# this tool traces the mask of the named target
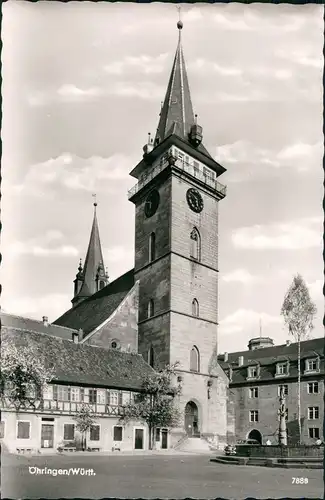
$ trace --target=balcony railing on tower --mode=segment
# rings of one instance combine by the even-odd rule
[[[219,194],[220,198],[225,198],[227,187],[214,179],[207,173],[202,172],[199,168],[184,160],[168,154],[168,157],[165,157],[162,162],[154,167],[147,173],[143,175],[135,186],[128,191],[128,199],[132,198],[136,194],[161,172],[171,165],[178,170],[183,171],[212,189]]]

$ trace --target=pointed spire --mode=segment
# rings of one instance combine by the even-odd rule
[[[93,221],[89,243],[85,261],[84,260],[83,273],[83,281],[79,291],[72,301],[74,303],[78,303],[82,300],[92,295],[108,283],[108,278],[105,272],[105,270],[102,252],[96,210],[97,206],[96,195],[93,195],[95,201],[93,202],[94,212]],[[103,283],[104,285],[99,286],[99,283]]]
[[[155,140],[155,145],[163,140],[172,132],[187,140],[192,126],[195,122],[186,68],[183,53],[181,39],[181,32],[183,24],[180,18],[177,24],[179,34],[178,44],[170,77],[164,102],[160,113],[160,117]]]

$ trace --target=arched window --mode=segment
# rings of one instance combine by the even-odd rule
[[[153,299],[150,299],[148,303],[147,315],[149,319],[151,317],[154,315],[154,303]]]
[[[149,262],[152,262],[154,259],[155,261],[156,254],[156,250],[155,245],[156,247],[155,240],[155,234],[154,232],[150,234],[149,241]]]
[[[100,281],[99,289],[101,290],[102,289],[105,287],[105,282],[104,281]]]
[[[196,298],[194,298],[192,302],[192,315],[195,317],[199,317],[199,304]]]
[[[201,256],[201,240],[199,231],[194,227],[190,235],[190,245],[191,243],[190,252],[190,257],[194,259],[199,261]]]
[[[154,367],[154,350],[152,346],[150,346],[150,348],[148,352],[148,364],[152,367]]]
[[[111,348],[116,349],[117,347],[117,342],[116,341],[112,341],[111,344]]]
[[[190,357],[190,371],[199,372],[200,370],[200,357],[198,348],[195,346],[193,346],[191,350]]]

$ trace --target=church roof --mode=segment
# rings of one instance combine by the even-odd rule
[[[74,343],[68,340],[60,339],[51,335],[8,327],[4,327],[1,333],[3,344],[7,342],[18,347],[26,346],[35,349],[44,360],[46,366],[54,368],[55,372],[52,382],[114,388],[140,390],[145,376],[155,372],[144,360],[143,357],[139,355],[82,344]]]
[[[188,139],[191,127],[196,124],[196,118],[194,114],[186,68],[181,41],[181,30],[184,25],[180,22],[177,24],[179,32],[179,38],[175,56],[163,105],[161,110],[160,117],[155,138],[155,146],[157,139],[161,142],[171,135],[175,135],[189,142]],[[196,148],[199,151],[210,158],[211,156],[201,142]]]
[[[94,204],[95,207],[93,221],[89,243],[85,261],[83,268],[83,283],[77,297],[88,297],[94,294],[97,290],[96,285],[96,276],[98,272],[98,268],[101,267],[104,271],[104,263],[101,246],[98,223],[97,218],[96,209],[97,203]]]
[[[0,313],[1,323],[1,328],[7,327],[14,328],[17,330],[26,330],[34,332],[46,332],[51,335],[65,339],[72,339],[72,332],[78,332],[75,329],[68,327],[48,323],[44,324],[44,322],[33,319],[18,316],[2,312]]]
[[[256,349],[229,353],[227,362],[224,359],[224,354],[218,355],[218,362],[223,369],[227,372],[231,366],[233,370],[232,380],[232,384],[241,383],[248,383],[247,378],[247,366],[261,365],[259,381],[263,381],[278,380],[278,377],[274,378],[275,372],[275,367],[276,363],[289,361],[290,365],[289,377],[284,375],[279,383],[283,383],[283,379],[292,378],[296,378],[298,374],[297,362],[298,356],[298,343],[293,343]],[[312,358],[319,356],[321,360],[320,368],[322,373],[324,373],[324,359],[325,337],[301,341],[301,360]],[[243,358],[243,363],[240,367],[238,362],[241,355]]]
[[[116,309],[134,285],[134,269],[132,269],[109,284],[101,290],[81,302],[69,310],[56,320],[54,324],[76,329],[82,329],[85,336],[106,320]]]

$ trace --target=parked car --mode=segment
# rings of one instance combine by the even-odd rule
[[[236,453],[236,446],[233,444],[227,444],[224,449],[224,451],[225,455],[229,456],[231,455],[235,455]]]

